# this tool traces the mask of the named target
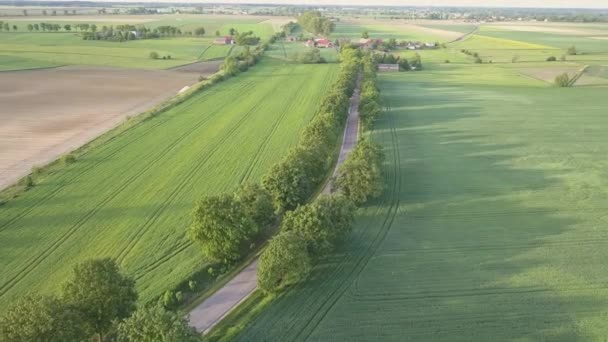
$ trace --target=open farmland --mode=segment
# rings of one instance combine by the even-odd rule
[[[165,69],[202,60],[212,60],[227,57],[234,49],[229,46],[217,46],[212,44],[217,30],[222,35],[228,35],[231,28],[244,32],[250,30],[263,39],[267,39],[274,33],[273,22],[263,16],[164,15],[162,16],[92,16],[73,17],[69,16],[43,17],[19,17],[4,20],[18,26],[19,30],[15,32],[0,32],[0,71],[28,69],[67,65],[91,65],[151,69]],[[84,23],[95,24],[100,28],[104,26],[114,26],[123,24],[142,25],[151,28],[166,25],[178,27],[184,32],[194,30],[199,27],[204,27],[207,33],[203,36],[182,36],[115,42],[99,40],[83,40],[79,32],[27,32],[27,25],[42,22],[62,25]],[[171,56],[171,59],[150,59],[149,54],[153,51],[162,56]]]
[[[340,249],[316,265],[309,279],[274,299],[240,334],[240,340],[313,341],[553,341],[602,340],[607,336],[608,282],[606,217],[608,154],[606,105],[608,86],[558,88],[519,74],[515,67],[467,64],[440,64],[416,73],[380,74],[379,81],[386,110],[370,135],[386,149],[384,195],[358,211],[353,234]]]
[[[4,72],[0,78],[0,122],[0,189],[4,188],[30,172],[33,166],[41,166],[78,147],[115,126],[129,116],[139,114],[163,100],[176,95],[180,90],[197,82],[199,75],[211,75],[219,69],[219,62],[203,62],[168,71],[158,70],[129,70],[120,68],[75,66],[38,70]],[[37,82],[41,79],[52,79],[54,82]],[[110,85],[102,90],[98,89],[100,84]],[[141,87],[142,84],[154,84],[154,87]]]
[[[184,102],[129,129],[111,132],[92,143],[76,162],[39,177],[36,186],[0,207],[0,241],[4,242],[0,254],[0,302],[2,306],[28,292],[47,293],[57,290],[74,264],[88,258],[107,256],[115,257],[128,274],[136,279],[141,301],[147,301],[182,281],[205,265],[198,247],[193,245],[185,235],[193,203],[203,196],[232,190],[244,182],[257,180],[297,142],[300,129],[315,115],[319,99],[335,78],[337,67],[333,65],[306,65],[280,64],[263,61],[248,72],[196,94]]]

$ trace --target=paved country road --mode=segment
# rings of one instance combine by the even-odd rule
[[[257,278],[256,271],[258,259],[256,259],[220,289],[191,311],[188,318],[191,325],[199,332],[205,334],[209,331],[252,293],[253,293],[257,286]],[[353,149],[356,144],[358,138],[359,116],[358,110],[360,95],[360,88],[362,79],[361,74],[358,79],[356,88],[350,101],[349,113],[345,129],[344,139],[343,140],[339,157],[333,174],[336,175],[338,169]],[[323,190],[324,195],[331,193],[331,182],[328,183]]]

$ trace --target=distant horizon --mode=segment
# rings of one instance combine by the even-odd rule
[[[405,1],[395,0],[381,0],[372,3],[368,0],[333,0],[329,1],[319,0],[306,0],[302,1],[292,0],[227,0],[213,1],[203,0],[199,1],[195,0],[166,0],[132,1],[110,0],[68,0],[66,1],[101,2],[119,2],[142,3],[177,3],[200,4],[232,4],[255,5],[302,5],[325,6],[371,6],[394,7],[463,7],[486,8],[526,8],[549,9],[608,9],[608,1],[604,0],[580,0],[574,5],[572,0],[488,0],[484,1],[478,0],[409,0]],[[50,2],[59,2],[67,0],[46,0]],[[23,2],[32,2],[36,0],[23,0]]]

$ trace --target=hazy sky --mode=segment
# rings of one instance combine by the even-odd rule
[[[148,2],[182,2],[205,3],[270,3],[293,4],[327,4],[350,5],[374,5],[427,6],[467,6],[500,7],[539,7],[594,8],[608,8],[608,0],[211,0],[213,1],[205,0],[141,0]],[[136,2],[139,0],[122,0]],[[101,0],[104,1],[112,1],[110,0]]]

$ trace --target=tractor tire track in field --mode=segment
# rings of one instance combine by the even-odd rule
[[[2,296],[29,274],[33,271],[40,262],[42,260],[52,253],[66,241],[96,213],[106,204],[113,199],[132,183],[146,173],[150,168],[154,164],[165,156],[177,145],[186,138],[197,130],[201,126],[214,116],[204,116],[200,121],[193,125],[170,144],[166,145],[164,149],[156,156],[145,164],[141,172],[135,174],[130,177],[95,206],[83,217],[79,220],[60,237],[41,253],[29,261],[20,273],[18,273],[0,286],[0,297]]]
[[[69,183],[73,183],[77,181],[90,171],[95,169],[100,164],[113,157],[132,144],[145,137],[155,130],[154,129],[166,123],[176,117],[169,117],[161,119],[157,116],[158,120],[154,124],[150,124],[149,127],[138,135],[133,135],[131,139],[127,140],[117,147],[114,151],[86,167],[78,173],[78,175],[71,177],[69,172],[64,173],[63,177],[61,177],[57,180],[58,184],[65,180],[69,180]],[[20,219],[26,216],[33,210],[41,205],[50,199],[65,187],[59,185],[56,189],[50,192],[30,206],[29,206],[12,218],[0,225],[0,232],[1,232]],[[121,137],[135,129],[140,127],[140,123],[130,127],[110,138],[101,145],[99,145],[99,151],[103,151],[111,145],[109,143]],[[247,82],[238,88],[241,89],[251,89],[251,85],[255,82]],[[194,105],[194,103],[188,103],[185,108],[188,108]]]
[[[401,163],[398,140],[398,136],[393,118],[391,116],[391,139],[393,150],[393,170],[394,174],[393,181],[391,185],[390,206],[382,224],[375,238],[365,251],[359,257],[356,263],[342,282],[341,286],[336,287],[324,304],[322,308],[318,309],[316,315],[300,331],[296,333],[295,338],[299,340],[307,340],[313,333],[329,312],[353,284],[367,266],[369,262],[378,249],[390,230],[398,212],[400,202],[399,193],[402,185],[401,176]]]
[[[241,178],[240,183],[241,184],[248,181],[252,173],[255,168],[259,163],[262,155],[268,147],[269,143],[276,132],[278,128],[291,109],[295,104],[294,99],[301,95],[300,91],[307,85],[306,82],[302,82],[302,84],[298,87],[297,91],[293,92],[289,99],[289,104],[283,111],[275,121],[272,126],[269,134],[267,134],[264,140],[260,145],[254,155],[252,160],[249,164],[247,169]]]
[[[232,136],[251,115],[257,111],[257,110],[276,89],[283,85],[278,81],[275,86],[270,88],[256,103],[248,112],[241,116],[238,120],[216,143],[207,154],[204,155],[202,159],[197,162],[196,166],[189,171],[181,180],[180,182],[166,198],[157,208],[147,221],[138,229],[136,229],[134,235],[126,239],[129,241],[126,248],[118,254],[117,261],[122,263],[132,250],[140,241],[140,239],[145,233],[158,219],[167,207],[188,184],[192,178],[196,176],[200,170],[219,150],[222,145],[232,137]]]

